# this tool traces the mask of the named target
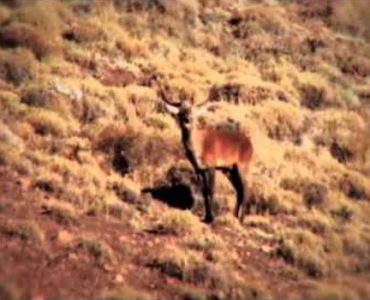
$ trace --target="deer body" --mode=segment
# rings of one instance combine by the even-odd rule
[[[230,130],[220,129],[209,127],[211,128],[199,129],[193,129],[191,139],[194,150],[198,155],[200,163],[201,164],[206,167],[210,167],[221,168],[233,165],[234,164],[240,164],[246,170],[252,155],[252,146],[249,138],[245,137],[242,133]]]
[[[196,128],[192,117],[193,110],[185,105],[181,102],[174,104],[167,99],[166,95],[162,90],[161,95],[163,100],[168,104],[175,107],[169,107],[168,110],[174,114],[180,127],[181,133],[181,137],[186,156],[192,165],[202,189],[202,193],[205,201],[205,222],[212,222],[214,219],[212,207],[213,201],[215,178],[215,171],[220,169],[228,178],[236,191],[237,199],[234,215],[242,221],[244,216],[250,205],[247,195],[247,175],[249,167],[253,154],[253,147],[249,137],[239,130],[213,127],[208,127],[200,129]]]

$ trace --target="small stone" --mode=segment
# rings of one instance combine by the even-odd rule
[[[31,298],[33,300],[44,300],[45,298],[45,296],[39,293],[32,295]]]
[[[108,264],[104,264],[103,267],[103,268],[106,272],[110,272],[114,271],[114,267],[112,265]]]
[[[115,277],[115,282],[118,283],[123,283],[124,279],[122,275],[121,274],[117,274]]]
[[[119,237],[119,241],[122,242],[126,242],[128,239],[128,237],[124,235],[122,235]]]
[[[58,241],[62,244],[66,244],[71,243],[74,239],[74,235],[68,231],[66,230],[62,230],[58,232],[58,236],[57,237]]]
[[[70,253],[68,256],[69,259],[72,260],[78,260],[78,256],[74,253]]]
[[[262,245],[264,246],[261,246],[260,250],[264,253],[270,253],[272,248],[271,247],[267,245]]]

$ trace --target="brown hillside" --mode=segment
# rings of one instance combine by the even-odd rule
[[[370,7],[365,0],[296,1],[292,0],[103,0],[2,0],[0,4],[0,299],[103,298],[134,299],[368,299],[370,295],[370,24]],[[203,201],[194,173],[184,154],[179,129],[158,95],[159,86],[166,86],[168,97],[194,104],[207,100],[213,104],[198,120],[200,126],[237,128],[252,139],[254,156],[249,175],[249,198],[254,207],[241,224],[233,215],[235,196],[231,185],[221,173],[216,175],[216,220],[211,224],[202,223]]]

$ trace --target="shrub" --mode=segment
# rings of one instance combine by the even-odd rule
[[[213,264],[198,257],[190,252],[171,246],[163,249],[159,256],[150,258],[146,263],[147,266],[158,269],[163,273],[169,276],[177,278],[181,280],[210,288],[216,288],[220,290],[226,289],[232,286],[235,282],[234,278],[232,278],[231,273],[222,266],[218,264]]]
[[[149,52],[149,48],[147,44],[145,42],[137,40],[131,38],[127,35],[124,35],[117,39],[116,43],[116,47],[121,51],[122,51],[126,58],[131,59],[137,57],[146,57]]]
[[[218,236],[213,234],[195,234],[188,237],[185,242],[190,248],[200,251],[204,251],[208,252],[212,250],[221,248],[223,247],[223,243],[222,239]]]
[[[292,178],[288,177],[281,179],[280,186],[284,189],[293,191],[302,195],[303,200],[306,206],[310,208],[317,205],[318,206],[328,201],[329,197],[329,190],[326,184],[313,181],[306,177],[297,176]]]
[[[359,139],[364,131],[365,126],[364,119],[358,114],[354,112],[334,109],[332,110],[328,110],[316,113],[313,117],[312,124],[316,124],[312,128],[313,134],[313,138],[316,144],[327,146],[334,157],[340,161],[346,162],[353,156],[358,155],[361,150],[361,143],[359,143]]]
[[[339,161],[341,163],[345,163],[349,162],[350,159],[352,159],[353,155],[352,151],[348,149],[345,145],[339,144],[335,139],[330,145],[329,150],[332,157]]]
[[[0,7],[0,24],[4,24],[9,19],[10,13],[9,9],[5,8],[7,7],[1,6]]]
[[[18,51],[6,54],[0,58],[0,76],[17,86],[28,81],[36,78],[38,71],[38,67],[37,63],[32,54],[28,51]]]
[[[301,217],[298,223],[303,227],[309,228],[313,233],[326,236],[326,234],[330,233],[331,230],[333,225],[332,219],[321,213],[317,210],[313,210],[310,214],[305,215]]]
[[[325,101],[326,96],[327,98],[326,90],[322,88],[313,85],[305,84],[300,87],[300,90],[302,95],[302,99],[301,101],[302,105],[308,108],[312,109],[316,109],[322,107]]]
[[[268,288],[262,284],[258,281],[251,281],[247,283],[243,282],[239,283],[236,287],[232,289],[227,297],[227,299],[239,300],[248,299],[271,299]]]
[[[303,1],[302,6],[300,6],[298,11],[301,16],[308,18],[317,18],[328,19],[333,13],[333,6],[331,1],[327,1],[323,2],[318,1],[313,3],[310,1]]]
[[[320,205],[327,201],[328,199],[328,189],[325,185],[317,183],[310,183],[306,185],[305,186],[303,192],[303,200],[307,207],[311,208],[314,206]]]
[[[99,71],[99,75],[97,77],[102,84],[109,86],[115,86],[124,87],[131,84],[135,83],[137,79],[135,74],[129,70],[117,66],[113,67],[105,66]]]
[[[28,25],[33,27],[38,31],[46,34],[50,34],[49,39],[57,35],[62,25],[60,17],[61,12],[61,5],[56,1],[32,1],[24,1],[14,12],[11,18],[11,22],[16,22]],[[17,1],[23,1],[21,0],[14,0]]]
[[[15,149],[15,150],[22,151],[24,150],[24,143],[22,139],[11,130],[10,129],[7,125],[0,121],[0,143],[5,144]]]
[[[62,192],[64,187],[60,176],[53,174],[43,174],[35,179],[34,183],[34,187],[42,190],[46,192],[51,193],[58,194]]]
[[[165,8],[164,4],[160,1],[142,0],[114,0],[114,2],[115,6],[119,9],[123,9],[129,12],[144,11],[155,10],[163,13],[165,9]]]
[[[3,165],[12,165],[18,161],[21,153],[16,149],[15,149],[9,145],[0,142],[0,166]]]
[[[253,7],[244,10],[243,12],[238,15],[234,16],[228,20],[229,25],[231,26],[233,35],[238,38],[243,39],[247,38],[254,34],[259,34],[263,32],[270,33],[274,35],[278,35],[282,34],[286,32],[287,28],[286,22],[280,14],[279,11],[273,8],[265,7]]]
[[[111,294],[113,295],[106,298],[113,300],[124,300],[128,299],[133,300],[149,300],[153,298],[146,292],[136,289],[138,288],[127,287],[129,286],[125,286],[123,287],[119,287],[118,290]]]
[[[74,251],[81,249],[86,251],[92,255],[96,259],[97,263],[101,264],[103,263],[110,262],[112,261],[114,257],[113,252],[110,246],[104,242],[91,238],[80,237],[76,242],[71,248],[70,250],[76,250]]]
[[[352,34],[356,34],[364,37],[368,39],[370,38],[370,22],[368,16],[370,12],[368,5],[364,2],[360,1],[341,1],[333,5],[332,15],[329,20],[329,24],[335,28],[341,30],[345,31]]]
[[[346,223],[351,221],[354,215],[354,211],[347,205],[341,205],[340,207],[331,211],[331,213],[334,217],[338,218],[340,222]]]
[[[291,141],[295,143],[300,143],[301,139],[301,135],[306,131],[307,124],[306,117],[301,110],[289,103],[266,101],[264,106],[256,109],[257,114],[259,115],[263,125],[266,130],[269,137],[280,141],[287,140]]]
[[[19,298],[19,296],[17,290],[11,285],[5,284],[4,282],[0,282],[0,297],[1,299],[5,299],[14,300]]]
[[[115,182],[112,187],[116,194],[119,198],[122,201],[126,203],[133,204],[139,208],[139,209],[144,207],[144,206],[148,204],[145,198],[141,195],[135,190],[131,187],[123,182]]]
[[[145,133],[145,135],[137,129],[130,127],[125,128],[125,127],[113,125],[108,125],[99,132],[95,140],[96,149],[104,151],[111,154],[113,164],[118,155],[122,160],[126,160],[127,166],[128,170],[135,170],[144,166],[158,166],[162,165],[164,155],[168,156],[179,151],[178,146],[173,144],[158,133]],[[152,155],[148,155],[149,152]]]
[[[9,235],[15,237],[17,237],[23,240],[37,242],[42,243],[45,239],[45,234],[38,224],[32,221],[16,221],[12,220],[14,221],[2,222],[1,222],[0,226],[0,230]]]
[[[255,105],[261,103],[266,100],[274,98],[273,91],[267,87],[261,86],[248,86],[237,83],[228,83],[221,85],[215,85],[211,87],[208,97],[209,101],[225,101],[230,103],[237,104],[242,103]],[[285,96],[281,93],[279,93],[281,97]]]
[[[161,233],[169,234],[173,234],[181,236],[189,234],[200,234],[201,225],[199,222],[198,218],[189,211],[183,211],[174,209],[170,211],[163,215],[161,219],[158,223],[154,225],[151,231]]]
[[[362,299],[354,289],[348,285],[331,285],[323,284],[317,289],[310,292],[309,295],[310,299],[327,300],[343,300],[350,299],[357,300]]]
[[[343,244],[343,248],[345,253],[351,255],[355,255],[361,259],[361,261],[364,265],[369,262],[368,258],[368,254],[370,250],[370,245],[368,242],[368,240],[362,231],[362,228],[353,224],[348,224],[346,230],[342,236]],[[352,268],[355,269],[359,267],[355,266]]]
[[[99,40],[105,39],[105,31],[92,23],[80,23],[74,25],[63,33],[62,35],[64,39],[78,43],[90,43]]]
[[[97,133],[94,139],[94,149],[100,151],[107,152],[111,151],[118,141],[119,139],[128,138],[131,136],[131,131],[127,130],[126,127],[120,124],[108,124]]]
[[[14,93],[10,92],[3,91],[2,93],[0,90],[0,114],[2,121],[9,124],[11,124],[7,122],[12,122],[14,119],[14,117],[18,117],[23,115],[27,110],[27,106],[21,103],[18,95]],[[22,122],[18,122],[17,126],[21,127]]]
[[[321,249],[319,244],[317,244],[317,238],[314,237],[313,234],[308,231],[296,230],[298,231],[294,232],[291,238],[282,238],[279,243],[278,247],[276,250],[276,254],[281,257],[287,262],[292,264],[298,267],[304,271],[307,275],[318,278],[322,277],[327,274],[329,270],[327,265],[324,259],[323,253],[323,249]]]
[[[40,87],[31,87],[23,92],[21,99],[21,102],[30,106],[41,107],[45,107],[50,103],[51,99],[51,94],[47,89]]]
[[[3,1],[3,3],[8,6],[14,8],[18,7],[25,4],[25,3],[30,0],[4,0]],[[31,0],[32,1],[34,0]]]
[[[348,55],[339,56],[337,59],[337,63],[340,69],[343,73],[361,77],[366,77],[370,75],[370,60],[367,58],[362,56],[356,55],[346,54]]]
[[[50,40],[45,34],[38,32],[30,26],[23,24],[10,24],[10,25],[0,28],[0,44],[1,46],[10,48],[23,47],[30,49],[35,55],[39,59],[46,56],[50,54],[54,51],[54,47],[50,41]]]
[[[185,280],[189,267],[195,258],[195,257],[188,253],[176,247],[170,246],[166,246],[163,250],[158,257],[151,257],[146,261],[146,265],[149,267],[155,268],[159,270],[163,273],[181,280]]]
[[[359,200],[369,200],[370,198],[370,186],[363,177],[353,173],[351,174],[346,174],[339,184],[341,190],[344,192],[346,196],[352,199]]]
[[[50,216],[50,218],[54,219],[57,222],[63,224],[75,224],[77,221],[77,216],[76,211],[72,205],[68,203],[58,202],[51,202],[43,205],[43,214]]]
[[[53,135],[59,137],[66,137],[69,131],[69,127],[65,120],[56,113],[51,111],[41,110],[35,110],[31,112],[26,116],[26,121],[32,125],[36,133],[43,135]]]
[[[198,260],[200,261],[193,262],[188,271],[186,275],[186,280],[193,283],[202,285],[206,287],[216,289],[223,290],[227,288],[233,284],[233,279],[229,271],[219,264],[214,264],[207,261]]]

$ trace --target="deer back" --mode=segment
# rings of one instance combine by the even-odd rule
[[[242,168],[248,168],[249,163],[252,158],[253,152],[252,144],[250,138],[243,133],[238,131],[220,129],[208,127],[203,129],[194,129],[192,133],[192,142],[196,157],[197,157],[201,165],[209,167],[227,167],[236,164]]]

